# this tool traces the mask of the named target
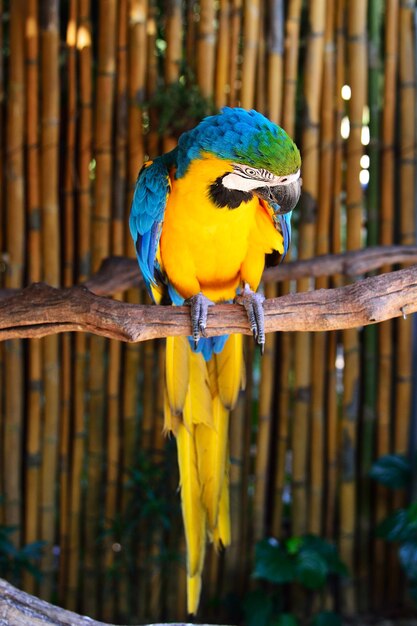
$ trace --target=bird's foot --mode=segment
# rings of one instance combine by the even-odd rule
[[[209,307],[215,304],[200,292],[185,301],[186,304],[191,306],[191,317],[192,335],[194,343],[194,347],[197,348],[198,342],[201,336],[206,337],[205,331],[207,323],[208,309]]]
[[[260,347],[261,354],[264,354],[265,340],[265,334],[264,313],[263,304],[265,297],[261,294],[252,291],[246,283],[243,291],[235,298],[235,302],[241,305],[245,308],[248,318],[251,330],[253,334],[255,341]]]

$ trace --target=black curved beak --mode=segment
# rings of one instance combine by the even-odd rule
[[[273,187],[261,187],[254,190],[256,194],[268,202],[274,209],[274,213],[282,215],[291,212],[297,204],[301,194],[301,189],[302,181],[300,177],[295,181],[288,184],[284,184]]]

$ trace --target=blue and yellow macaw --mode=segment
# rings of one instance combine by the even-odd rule
[[[205,334],[208,307],[214,303],[237,300],[245,307],[255,339],[263,349],[265,338],[263,319],[263,296],[256,293],[264,267],[266,254],[276,251],[283,257],[287,251],[291,236],[290,215],[299,198],[301,187],[299,151],[286,132],[259,113],[238,108],[224,108],[220,114],[205,118],[193,129],[183,134],[174,150],[145,164],[138,176],[131,210],[130,225],[139,263],[147,288],[155,303],[190,304],[192,336],[167,338],[165,377],[165,430],[174,433],[177,442],[182,508],[187,548],[187,583],[188,613],[197,613],[201,587],[201,578],[207,537],[220,549],[231,542],[228,487],[228,432],[229,412],[234,406],[244,380],[242,336],[236,335],[207,338]]]

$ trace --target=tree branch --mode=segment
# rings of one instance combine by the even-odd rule
[[[360,275],[380,268],[384,266],[402,263],[417,263],[417,246],[379,246],[335,255],[324,255],[309,259],[288,262],[265,270],[263,277],[264,282],[279,282],[309,277],[329,276],[340,274],[351,277]],[[104,260],[99,270],[84,283],[89,290],[98,295],[110,295],[123,292],[130,288],[137,288],[144,285],[136,260],[123,257],[110,257]],[[16,293],[17,289],[0,289],[0,300]]]
[[[99,335],[124,341],[135,342],[169,336],[190,334],[189,307],[134,305],[98,296],[82,286],[65,289],[56,289],[38,282],[0,301],[0,340],[15,338],[40,337],[67,331],[87,331]],[[403,270],[365,279],[346,287],[291,294],[265,301],[265,332],[284,331],[321,331],[351,328],[366,325],[404,315],[409,315],[417,310],[417,265]],[[220,304],[209,309],[207,335],[212,336],[230,333],[250,334],[245,313],[241,306],[233,304]]]
[[[6,624],[9,626],[26,626],[29,624],[43,626],[115,626],[111,624],[106,624],[50,604],[16,588],[4,580],[0,579],[0,624]],[[192,626],[182,623],[171,623],[170,626]],[[166,626],[163,624],[154,624],[151,626]],[[210,626],[206,624],[201,626]]]

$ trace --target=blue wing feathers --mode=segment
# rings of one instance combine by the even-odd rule
[[[170,189],[169,169],[175,164],[175,158],[176,150],[156,159],[143,167],[136,183],[129,222],[131,234],[135,243],[138,261],[149,293],[153,297],[151,287],[161,285],[161,272],[156,257],[166,205]]]

